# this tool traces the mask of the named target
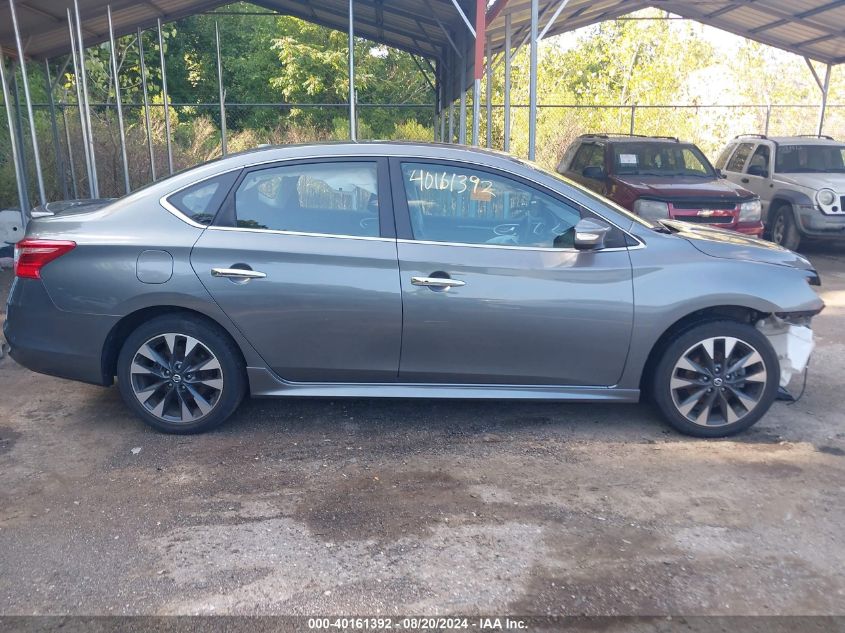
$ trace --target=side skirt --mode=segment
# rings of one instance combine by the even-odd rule
[[[282,381],[266,368],[247,367],[247,371],[252,397],[322,397],[403,398],[484,399],[511,399],[567,401],[638,402],[640,394],[639,389],[627,389],[596,387],[573,387],[549,385],[451,385],[438,384],[364,383],[359,384],[341,383],[297,383]]]

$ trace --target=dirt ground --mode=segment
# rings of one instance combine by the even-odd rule
[[[839,246],[808,251],[822,275],[826,311],[816,320],[817,346],[804,398],[794,406],[780,403],[752,430],[731,440],[703,441],[682,437],[667,429],[648,406],[349,400],[256,400],[245,403],[232,421],[214,433],[186,438],[155,434],[127,412],[115,391],[35,375],[5,357],[0,369],[0,614],[406,614],[491,613],[580,615],[745,614],[845,614],[845,388],[845,258]],[[3,298],[11,275],[0,273]]]

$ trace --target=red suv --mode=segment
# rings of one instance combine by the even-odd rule
[[[590,134],[580,136],[566,151],[558,167],[559,173],[590,188],[639,215],[649,220],[674,219],[728,229],[757,237],[763,234],[760,198],[753,193],[725,179],[694,144],[681,142],[676,138]]]

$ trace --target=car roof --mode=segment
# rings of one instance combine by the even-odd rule
[[[841,145],[844,143],[831,137],[812,135],[776,136],[768,136],[760,134],[749,134],[745,135],[740,135],[731,140],[732,142],[743,143],[748,143],[769,141],[778,144],[824,145]]]
[[[678,138],[669,136],[653,136],[641,135],[619,134],[586,134],[580,136],[578,140],[593,140],[597,139],[619,143],[650,142],[693,144],[692,143],[681,141]]]
[[[789,136],[769,137],[769,139],[779,144],[791,144],[814,145],[842,145],[843,143],[832,138],[822,138],[814,136],[802,136]]]

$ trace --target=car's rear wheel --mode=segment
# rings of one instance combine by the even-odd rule
[[[801,236],[795,223],[794,216],[792,209],[789,205],[782,205],[775,210],[770,229],[771,240],[780,245],[791,250],[797,249],[801,240]]]
[[[743,431],[755,423],[768,411],[775,399],[780,378],[780,366],[775,352],[767,338],[753,326],[732,321],[714,321],[690,328],[667,347],[656,368],[653,384],[654,401],[668,422],[682,433],[699,437],[723,437]]]
[[[224,422],[235,410],[242,400],[246,390],[244,370],[237,348],[224,332],[201,319],[180,315],[164,315],[143,324],[128,336],[118,357],[117,370],[119,389],[126,404],[151,426],[163,432],[185,434],[207,431]]]

